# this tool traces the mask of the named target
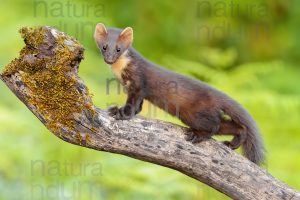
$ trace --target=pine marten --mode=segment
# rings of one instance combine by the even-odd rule
[[[133,37],[133,30],[130,26],[123,30],[115,28],[111,28],[107,29],[102,23],[98,23],[95,28],[94,37],[97,45],[100,50],[105,62],[110,65],[113,72],[116,77],[127,90],[128,97],[126,103],[123,107],[112,107],[108,109],[110,115],[119,120],[129,119],[140,112],[142,108],[143,100],[145,99],[172,115],[177,117],[190,128],[185,137],[188,142],[197,143],[205,139],[210,138],[214,135],[233,135],[232,141],[224,141],[223,143],[232,149],[236,149],[242,145],[244,154],[248,159],[259,165],[264,159],[264,149],[259,131],[255,122],[248,112],[238,103],[227,95],[204,83],[168,70],[150,62],[144,58],[132,47]],[[176,85],[170,88],[170,84]]]

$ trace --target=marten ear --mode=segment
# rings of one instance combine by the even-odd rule
[[[101,42],[105,37],[106,39],[107,33],[107,31],[105,25],[101,23],[98,23],[96,26],[94,34],[94,39],[95,37],[96,42]]]
[[[127,49],[132,43],[133,41],[133,29],[130,27],[128,27],[124,29],[121,33],[119,37],[119,41],[123,43]]]

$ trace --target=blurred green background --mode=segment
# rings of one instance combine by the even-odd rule
[[[70,1],[38,0],[34,1],[16,0],[1,0],[0,13],[1,36],[0,41],[0,70],[17,56],[19,51],[24,45],[17,30],[23,26],[50,25],[77,38],[86,47],[85,58],[80,67],[80,75],[94,95],[93,100],[98,107],[104,108],[113,103],[121,105],[125,102],[126,96],[123,92],[118,93],[116,83],[108,94],[106,90],[106,81],[113,77],[108,67],[100,56],[92,37],[95,24],[100,21],[111,27],[134,27],[134,47],[150,60],[175,71],[207,82],[232,96],[248,109],[259,125],[268,151],[266,169],[274,176],[300,191],[300,159],[299,155],[300,143],[300,31],[299,11],[300,1],[270,0],[236,1],[217,0],[211,1],[166,0],[140,1],[136,0],[118,1]],[[209,199],[229,199],[218,192],[173,170],[118,155],[95,151],[68,144],[54,137],[13,94],[0,82],[0,144],[1,148],[0,165],[0,199],[133,199],[184,199],[188,200]],[[162,112],[154,112],[153,108],[145,103],[142,115],[179,123]]]

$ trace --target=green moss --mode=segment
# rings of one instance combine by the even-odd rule
[[[61,33],[57,32],[52,56],[42,53],[43,47],[48,45],[49,39],[44,39],[50,35],[48,27],[29,28],[25,27],[20,30],[20,32],[25,41],[26,45],[20,52],[20,57],[14,60],[8,65],[5,68],[2,74],[5,75],[9,75],[19,73],[23,82],[32,93],[28,98],[28,102],[32,105],[36,107],[38,113],[39,113],[43,116],[47,123],[47,127],[55,133],[60,133],[59,125],[72,129],[74,125],[74,113],[80,113],[84,110],[88,109],[95,112],[91,103],[85,103],[84,96],[90,96],[87,90],[84,95],[78,91],[77,74],[75,73],[68,73],[75,69],[73,69],[74,62],[78,61],[78,51],[84,49],[76,40]]]

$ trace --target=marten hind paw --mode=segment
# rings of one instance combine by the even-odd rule
[[[194,136],[194,133],[192,132],[187,132],[185,135],[185,139],[186,141],[190,141],[193,140]]]
[[[237,149],[238,147],[239,149],[239,145],[235,145],[231,143],[233,142],[227,141],[223,141],[222,143],[229,148],[233,150]]]
[[[191,131],[188,131],[185,136],[185,140],[188,141],[190,141],[194,144],[199,143],[206,139],[209,139],[206,137],[204,137]]]
[[[223,141],[222,143],[226,146],[230,148],[230,142],[228,141]]]
[[[208,139],[208,138],[201,136],[200,136],[196,134],[195,135],[192,141],[190,141],[194,144],[199,143],[207,139]]]

